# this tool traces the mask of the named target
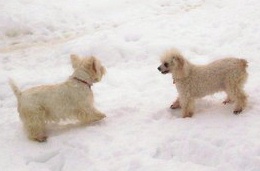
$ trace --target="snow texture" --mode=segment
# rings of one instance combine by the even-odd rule
[[[118,171],[260,171],[260,66],[260,0],[120,0],[0,0],[0,111],[1,115],[0,126],[0,169],[6,171]],[[71,53],[82,55],[93,55],[98,57],[107,68],[107,74],[101,82],[94,85],[95,103],[98,108],[107,115],[106,120],[84,127],[74,123],[50,124],[48,130],[49,138],[46,143],[39,143],[28,140],[22,126],[17,110],[16,100],[7,83],[9,77],[13,78],[23,90],[37,85],[59,83],[66,79],[72,72],[69,57]],[[197,100],[195,115],[191,118],[181,118],[180,110],[169,110],[170,105],[177,96],[176,90],[170,75],[162,75],[157,70],[160,55],[167,49],[172,47],[179,48],[192,63],[203,64],[228,56],[244,58],[249,62],[248,72],[249,76],[245,89],[249,96],[248,106],[242,114],[236,116],[232,112],[233,106],[220,103],[225,99],[225,93],[220,93]]]

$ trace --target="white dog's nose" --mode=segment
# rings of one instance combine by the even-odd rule
[[[160,67],[156,68],[160,71],[161,71],[161,68]]]

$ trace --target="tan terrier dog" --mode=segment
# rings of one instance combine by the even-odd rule
[[[164,74],[171,73],[174,80],[173,82],[176,86],[179,96],[175,102],[171,105],[171,109],[182,108],[182,113],[183,117],[192,117],[194,111],[194,107],[195,99],[200,98],[221,91],[225,91],[227,95],[227,99],[223,102],[224,104],[232,102],[235,102],[235,107],[233,113],[236,114],[240,113],[246,106],[247,101],[247,97],[243,89],[245,83],[248,75],[246,71],[247,61],[243,59],[233,58],[226,58],[215,61],[207,65],[196,65],[191,63],[183,57],[181,53],[177,49],[173,49],[166,52],[161,58],[161,64],[158,68],[159,71]]]
[[[19,115],[27,132],[30,139],[42,142],[47,140],[46,129],[46,124],[49,122],[59,122],[60,120],[71,119],[76,119],[83,123],[89,123],[101,120],[106,116],[94,107],[94,102],[93,93],[91,89],[92,84],[100,81],[106,70],[101,64],[99,60],[94,57],[82,58],[75,55],[71,55],[71,61],[74,71],[67,81],[59,84],[38,86],[21,92],[11,79],[9,82],[12,89],[17,98]]]

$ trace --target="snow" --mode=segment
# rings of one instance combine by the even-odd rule
[[[1,115],[0,126],[0,166],[1,170],[10,171],[20,170],[25,171],[69,171],[74,170],[81,171],[170,171],[174,170],[183,171],[260,171],[260,165],[260,87],[260,57],[260,0],[148,0],[98,0],[43,0],[0,0],[0,111]],[[81,55],[96,55],[107,68],[107,74],[101,82],[94,85],[93,89],[97,108],[106,114],[107,118],[100,122],[92,124],[86,127],[71,123],[65,124],[51,124],[48,129],[49,137],[47,143],[39,143],[28,140],[24,132],[17,111],[16,100],[7,83],[9,77],[13,78],[22,89],[44,84],[51,84],[61,82],[67,78],[72,72],[69,55],[74,53]],[[177,95],[170,75],[162,75],[157,70],[160,55],[167,49],[173,47],[179,48],[190,61],[199,64],[204,64],[227,56],[244,57],[249,63],[248,71],[249,77],[245,89],[249,96],[248,106],[242,114],[237,116],[232,114],[233,106],[220,104],[225,98],[225,93],[220,93],[197,100],[195,115],[191,118],[181,118],[180,110],[172,110],[168,108]]]

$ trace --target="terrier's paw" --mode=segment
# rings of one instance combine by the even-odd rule
[[[94,122],[97,121],[101,120],[106,117],[106,115],[102,113],[98,113],[94,115],[93,120]]]
[[[105,118],[107,116],[105,114],[101,113],[97,115],[99,116],[98,117],[101,119]]]

